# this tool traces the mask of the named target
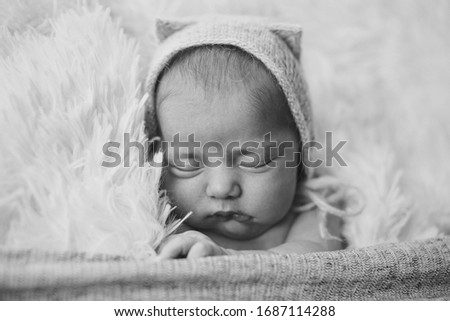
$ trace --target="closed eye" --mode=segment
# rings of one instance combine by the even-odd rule
[[[178,163],[180,164],[169,163],[169,170],[174,174],[177,176],[187,177],[188,176],[193,176],[191,175],[196,174],[203,168],[202,164],[197,161],[193,160],[188,160],[190,161],[185,161]]]
[[[276,162],[274,162],[276,158],[272,159],[268,159],[261,161],[259,160],[258,156],[253,156],[247,157],[246,155],[246,157],[240,160],[239,166],[246,169],[257,169],[255,170],[261,169],[272,168],[275,163]]]

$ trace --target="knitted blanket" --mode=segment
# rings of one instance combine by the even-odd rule
[[[301,255],[287,254],[263,254],[215,257],[196,260],[174,260],[158,262],[120,257],[88,257],[77,253],[55,254],[40,252],[0,252],[0,299],[5,300],[215,300],[391,300],[450,299],[450,237],[416,242],[384,245],[359,249]]]

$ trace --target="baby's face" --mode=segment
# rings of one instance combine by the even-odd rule
[[[223,148],[223,155],[215,156],[215,148],[210,149],[210,157],[199,148],[193,149],[194,153],[189,156],[187,148],[179,150],[179,160],[187,164],[183,167],[178,160],[174,146],[169,147],[167,155],[169,166],[163,184],[179,214],[193,213],[185,223],[198,230],[216,233],[232,239],[246,240],[259,236],[282,220],[288,213],[295,195],[297,178],[297,166],[287,166],[285,161],[294,160],[294,152],[299,150],[297,134],[286,126],[276,112],[261,113],[248,96],[248,90],[238,85],[224,93],[209,95],[199,86],[190,85],[180,77],[175,77],[168,82],[163,79],[158,90],[158,119],[163,140],[171,143],[176,142],[176,135],[179,134],[179,141],[187,142],[189,135],[194,134],[195,139],[202,147],[205,143],[220,144]],[[265,134],[270,132],[272,141],[278,145],[284,142],[292,142],[294,147],[285,149],[284,155],[275,149],[270,150],[261,146]],[[258,142],[258,147],[245,150],[245,142]],[[188,165],[189,158],[193,164]]]

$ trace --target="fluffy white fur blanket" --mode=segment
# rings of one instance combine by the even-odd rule
[[[100,1],[100,6],[92,3],[73,4],[68,1],[16,1],[0,0],[0,249],[42,249],[56,251],[142,255],[154,253],[154,249],[175,224],[166,225],[169,209],[166,199],[158,193],[159,170],[140,165],[137,150],[131,149],[130,167],[105,168],[99,165],[105,159],[101,147],[109,141],[123,142],[123,133],[130,133],[130,139],[143,142],[143,101],[147,98],[142,89],[148,63],[155,45],[153,23],[155,16],[197,15],[203,13],[224,13],[272,16],[302,24],[304,29],[303,60],[313,99],[318,138],[324,138],[324,131],[333,131],[335,140],[342,139],[349,141],[341,151],[349,167],[324,168],[340,179],[359,188],[365,196],[366,206],[363,213],[346,221],[345,234],[352,247],[431,237],[450,232],[450,176],[449,155],[450,129],[446,123],[450,118],[450,43],[448,39],[450,3],[443,1],[357,1],[223,1]]]

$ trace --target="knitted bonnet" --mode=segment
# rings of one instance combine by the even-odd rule
[[[155,98],[156,89],[159,76],[164,69],[177,54],[186,49],[206,45],[227,45],[236,47],[256,58],[270,71],[278,82],[286,97],[290,109],[301,137],[302,146],[313,138],[312,116],[308,92],[300,62],[301,47],[300,49],[301,31],[300,26],[293,24],[274,24],[259,19],[246,17],[233,17],[214,16],[201,18],[194,21],[180,20],[156,20],[156,31],[160,44],[154,54],[146,84],[149,97],[146,103],[145,130],[150,139],[157,135],[157,128]],[[306,172],[307,176],[311,175],[312,170],[307,168]]]

